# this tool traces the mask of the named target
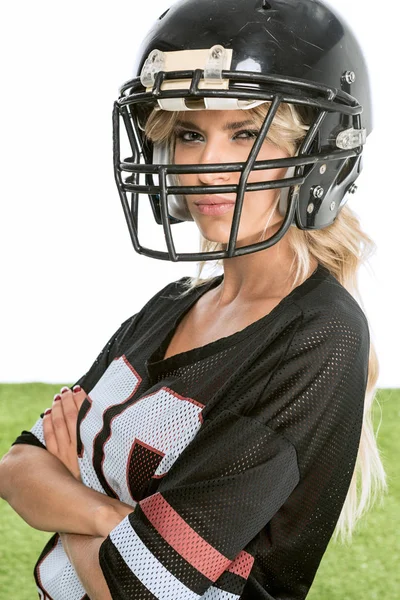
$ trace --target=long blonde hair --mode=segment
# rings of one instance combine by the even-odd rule
[[[361,228],[359,219],[347,204],[342,208],[333,224],[321,230],[301,230],[296,227],[290,227],[286,234],[289,244],[294,256],[289,275],[293,277],[293,288],[301,284],[309,275],[313,258],[326,267],[331,273],[352,295],[365,311],[358,287],[357,276],[360,265],[367,262],[376,249],[375,243]],[[388,489],[385,470],[381,458],[372,422],[374,401],[378,402],[376,385],[379,373],[379,364],[374,345],[371,340],[370,346],[368,372],[361,437],[354,472],[344,504],[333,534],[333,540],[337,541],[339,535],[341,543],[350,542],[357,522],[383,495]],[[287,151],[289,155],[294,155],[307,130],[311,115],[306,107],[297,108],[290,104],[281,104],[268,133],[268,140]],[[154,110],[148,118],[145,129],[145,135],[154,142],[168,142],[172,151],[175,144],[174,127],[181,113]],[[198,262],[198,271],[196,276],[189,279],[181,296],[211,280],[201,276],[207,261]],[[218,242],[212,242],[206,239],[200,234],[200,251],[205,252],[223,250],[226,245]],[[269,102],[245,112],[259,125],[265,117]],[[279,201],[279,193],[275,204],[272,208],[271,215],[277,206]],[[216,261],[217,268],[221,261]],[[266,231],[267,223],[261,238]]]

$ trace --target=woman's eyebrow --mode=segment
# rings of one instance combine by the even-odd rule
[[[255,124],[254,121],[253,121],[249,119],[244,121],[229,122],[224,125],[223,128],[224,131],[229,130],[229,131],[239,129],[244,127],[253,126],[254,128]]]
[[[250,120],[243,121],[229,122],[223,125],[222,130],[225,131],[230,131],[242,128],[242,127],[253,126],[254,128],[255,124],[254,121]],[[195,123],[191,121],[187,120],[181,121],[183,120],[178,120],[175,125],[179,127],[192,128],[201,131],[201,128]]]

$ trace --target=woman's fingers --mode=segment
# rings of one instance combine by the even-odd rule
[[[76,437],[78,409],[87,395],[82,389],[76,394],[71,391],[68,387],[63,387],[58,394],[54,396],[52,408],[46,410],[43,419],[43,430],[47,449],[65,465],[75,478],[80,479],[80,473],[76,449],[77,448]]]
[[[78,412],[84,400],[86,399],[87,395],[85,391],[78,385],[77,385],[72,388],[73,393],[73,398],[76,405]]]
[[[61,389],[60,394],[56,394],[54,397],[51,416],[58,446],[60,450],[66,449],[76,437],[76,431],[77,409],[74,401],[72,392],[67,388],[65,387]]]
[[[45,440],[46,447],[50,453],[54,454],[54,455],[58,454],[58,445],[53,426],[51,414],[52,410],[53,409],[49,408],[45,410],[43,418],[43,432]]]
[[[76,448],[76,433],[78,412],[82,404],[86,397],[86,392],[79,386],[75,386],[72,392],[67,386],[61,388],[60,393],[54,396],[51,415],[53,430],[50,434],[54,433],[59,450],[65,450],[67,446],[71,445]]]

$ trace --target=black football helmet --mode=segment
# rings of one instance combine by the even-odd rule
[[[134,77],[122,86],[113,113],[115,177],[134,248],[138,253],[155,258],[174,261],[216,260],[255,252],[276,244],[292,225],[302,229],[322,229],[332,224],[351,193],[356,190],[355,182],[362,168],[361,155],[367,136],[372,130],[371,104],[368,73],[362,51],[354,35],[344,20],[319,0],[181,0],[160,16],[145,38],[140,51]],[[248,109],[264,102],[271,102],[268,113],[245,163],[194,165],[174,165],[166,145],[151,143],[143,134],[144,120],[154,107],[168,111]],[[184,201],[185,194],[212,194],[237,193],[229,241],[225,251],[185,253],[176,252],[171,225],[193,220]],[[284,218],[279,230],[268,239],[259,243],[236,248],[236,240],[245,192],[281,187],[280,212]],[[257,156],[280,103],[291,103],[299,107],[308,107],[313,116],[306,136],[295,157],[257,162]],[[167,251],[148,248],[139,243],[139,206],[149,201],[155,223],[162,225]],[[240,172],[239,185],[183,187],[177,184],[176,177],[182,173]],[[282,168],[287,168],[286,179],[249,184],[247,179],[252,170]],[[127,155],[121,155],[123,134],[126,140]]]

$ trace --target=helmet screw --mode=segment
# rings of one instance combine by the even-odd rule
[[[221,56],[223,52],[223,48],[222,47],[217,45],[212,50],[212,58],[215,59],[219,59]]]
[[[335,208],[336,207],[336,203],[334,202],[332,202],[330,206],[330,210],[333,211]]]
[[[320,186],[315,186],[312,191],[314,198],[320,199],[323,197],[324,193],[324,189]]]
[[[349,84],[351,84],[355,82],[356,78],[356,76],[354,72],[352,71],[347,71],[345,72],[344,72],[342,77],[345,82]]]
[[[312,203],[310,203],[307,208],[307,211],[310,215],[313,212],[314,208],[314,204]]]
[[[320,174],[324,174],[325,173],[327,168],[326,164],[322,164],[324,165],[321,165],[320,170]]]
[[[348,191],[348,193],[352,194],[356,193],[357,189],[358,191],[358,186],[354,184],[352,184]]]

